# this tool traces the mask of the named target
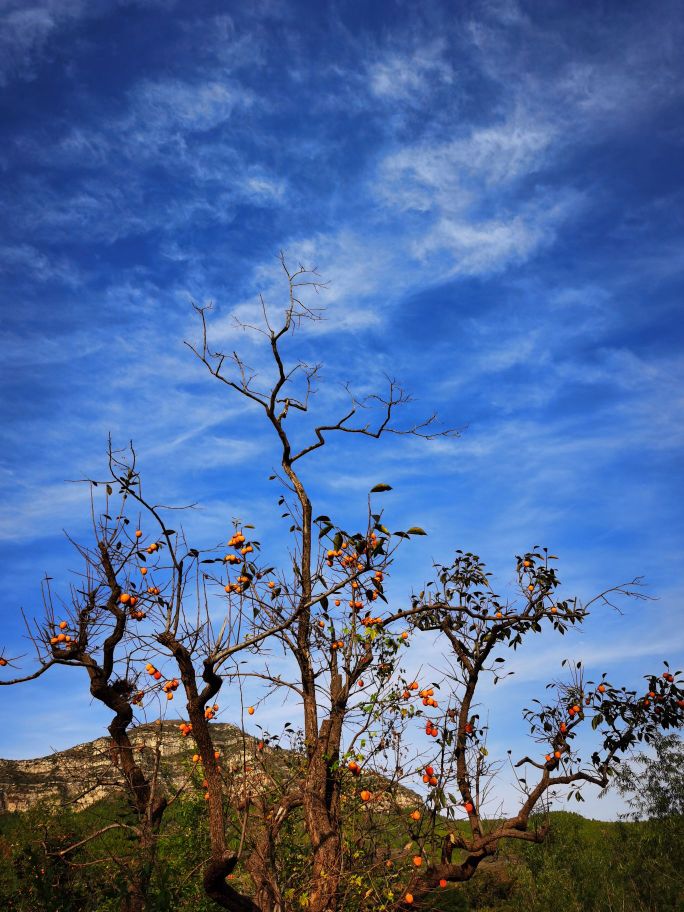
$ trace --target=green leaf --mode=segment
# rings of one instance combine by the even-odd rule
[[[371,490],[370,493],[378,493],[387,491],[392,490],[392,487],[386,484],[376,484]]]
[[[428,534],[420,527],[415,526],[408,529],[407,534],[422,535],[424,536]]]

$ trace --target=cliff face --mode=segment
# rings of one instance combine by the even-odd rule
[[[0,812],[25,811],[37,803],[47,801],[62,806],[68,803],[77,809],[82,809],[123,789],[123,781],[110,750],[111,741],[107,736],[46,757],[33,760],[0,760]],[[260,768],[260,758],[265,759],[272,773],[278,766],[286,776],[301,762],[301,757],[292,751],[266,748],[257,761],[256,740],[237,727],[222,723],[211,723],[215,747],[220,752],[229,798],[238,800],[247,795],[254,795],[269,788],[269,781]],[[173,795],[180,789],[198,789],[198,777],[192,778],[192,756],[196,749],[192,737],[183,738],[179,731],[179,720],[166,720],[163,725],[157,723],[145,724],[129,730],[129,737],[149,778],[153,778],[156,768],[159,787],[164,794]],[[380,810],[388,807],[387,781],[372,773],[368,785],[377,795],[375,807]],[[406,788],[399,787],[395,800],[400,807],[415,806],[418,796]]]
[[[72,803],[77,808],[83,808],[122,788],[123,781],[110,753],[110,738],[98,739],[46,757],[32,760],[0,760],[0,812],[24,811],[39,802]],[[159,750],[159,780],[165,791],[174,792],[187,783],[192,766],[191,758],[195,749],[193,739],[180,737],[177,721],[166,721],[163,726],[154,723],[142,725],[130,730],[130,738],[148,774],[153,775]],[[226,759],[227,769],[242,763],[243,745],[252,754],[254,740],[232,725],[215,723],[212,727],[217,748]]]

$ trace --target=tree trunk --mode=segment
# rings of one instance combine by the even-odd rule
[[[245,868],[249,873],[255,888],[254,901],[262,912],[284,912],[284,903],[277,877],[276,860],[276,836],[266,824],[257,837],[253,850],[245,864]]]
[[[342,722],[342,714],[335,714],[323,721],[313,756],[310,763],[305,784],[304,804],[305,820],[312,847],[312,875],[308,908],[310,912],[336,912],[339,900],[339,886],[342,867],[342,838],[340,814],[340,782],[338,770]]]

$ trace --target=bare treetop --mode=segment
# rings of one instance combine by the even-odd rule
[[[260,299],[263,325],[244,322],[233,316],[235,324],[244,330],[257,333],[268,339],[276,377],[269,388],[258,388],[258,374],[237,351],[227,352],[211,349],[207,314],[211,307],[192,304],[200,318],[202,331],[200,344],[185,343],[215,378],[230,388],[261,406],[283,443],[284,459],[289,465],[323,446],[327,435],[337,432],[364,436],[377,439],[386,434],[419,437],[425,439],[458,437],[460,432],[454,428],[437,429],[437,414],[433,413],[419,422],[403,427],[395,425],[393,421],[397,409],[414,401],[394,377],[385,375],[386,392],[373,394],[360,398],[355,395],[349,383],[343,384],[349,399],[348,409],[336,420],[315,426],[311,429],[316,440],[294,451],[283,426],[291,409],[303,413],[309,412],[311,397],[316,393],[315,382],[320,376],[322,364],[309,364],[299,359],[286,366],[282,348],[283,337],[301,326],[303,320],[319,321],[323,319],[324,306],[312,307],[303,301],[300,290],[307,287],[318,294],[329,285],[317,280],[318,273],[301,265],[292,273],[287,265],[282,251],[279,258],[288,281],[288,300],[278,326],[272,322],[262,295]],[[374,420],[358,421],[359,412],[376,408],[380,413]],[[304,394],[296,395],[289,391],[295,381],[301,378],[304,382]]]

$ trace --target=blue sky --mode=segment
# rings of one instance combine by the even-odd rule
[[[67,480],[103,474],[108,432],[118,443],[134,440],[149,487],[165,502],[200,502],[187,527],[201,545],[221,539],[233,515],[252,521],[275,551],[285,541],[269,475],[276,451],[259,417],[212,385],[182,343],[198,334],[189,300],[214,301],[214,338],[259,362],[260,351],[231,325],[230,315],[252,318],[260,291],[275,310],[284,294],[276,254],[316,267],[328,283],[326,320],[298,341],[298,351],[326,362],[331,410],[341,404],[340,382],[371,392],[388,371],[415,395],[414,416],[437,410],[446,425],[464,429],[457,441],[341,441],[311,461],[305,471],[321,510],[351,523],[362,514],[367,488],[381,480],[395,488],[384,504],[394,527],[417,522],[431,534],[403,551],[390,586],[397,602],[459,547],[485,556],[504,590],[513,580],[513,556],[540,542],[557,554],[567,589],[586,598],[605,587],[643,574],[655,602],[626,604],[624,616],[601,611],[570,641],[539,640],[516,656],[516,681],[497,690],[490,710],[500,744],[522,745],[520,708],[569,655],[632,685],[666,658],[682,662],[682,505],[684,192],[684,23],[676,2],[481,2],[193,3],[164,0],[3,0],[0,4],[2,373],[3,448],[0,456],[3,641],[10,656],[24,651],[20,610],[34,611],[45,571],[61,582],[75,562],[61,532],[87,535],[86,492]],[[91,708],[73,671],[0,694],[0,757],[33,756],[101,734],[106,717]],[[618,805],[610,800],[587,811],[609,817]],[[428,642],[415,646],[426,662],[434,655]]]

